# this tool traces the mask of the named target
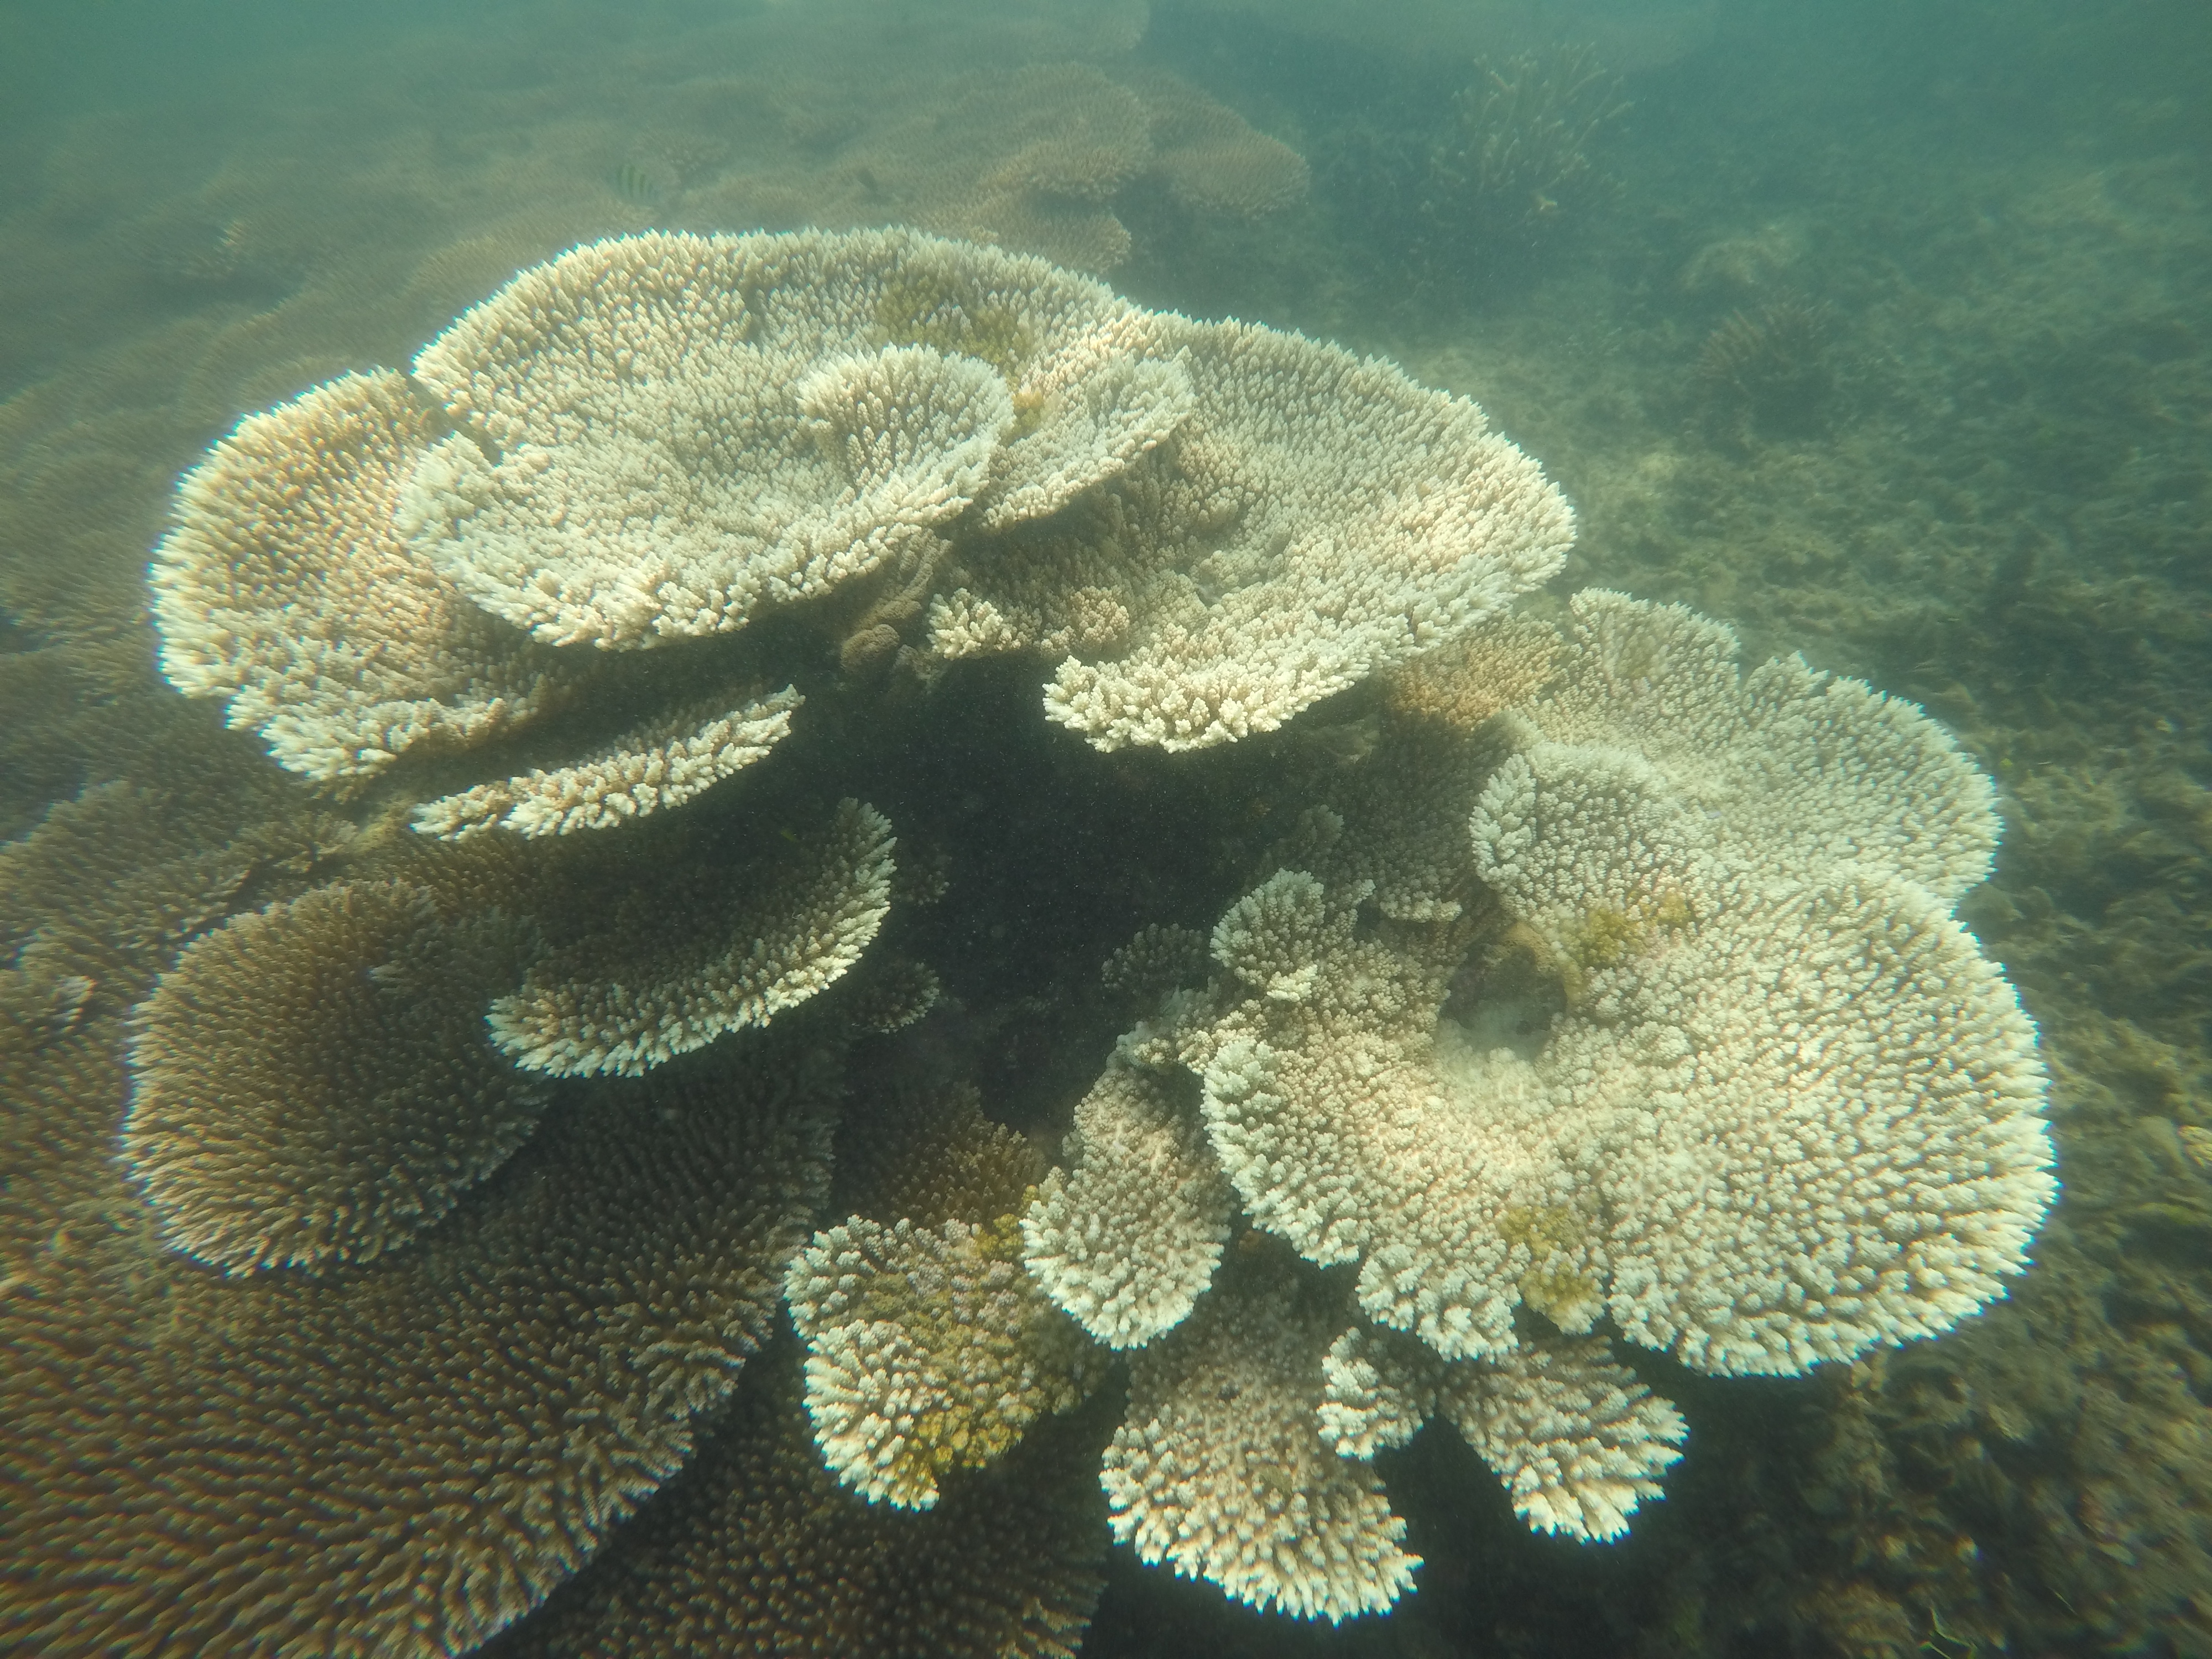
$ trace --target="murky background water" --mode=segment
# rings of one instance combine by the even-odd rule
[[[1561,581],[1684,602],[1741,630],[1750,657],[1790,651],[1926,706],[1999,780],[2008,832],[1996,878],[1964,908],[2044,1030],[2066,1196],[2011,1297],[1944,1340],[1784,1382],[1672,1381],[1696,1449],[1619,1547],[1531,1539],[1469,1454],[1427,1437],[1384,1466],[1428,1566],[1392,1616],[1329,1632],[1245,1614],[1117,1551],[1085,1653],[2212,1653],[2212,15],[2197,4],[1935,3],[1143,3],[191,6],[0,7],[0,925],[11,1173],[0,1282],[27,1285],[100,1196],[124,1017],[185,939],[301,882],[351,830],[159,680],[143,582],[175,477],[237,418],[349,368],[397,364],[513,272],[581,240],[621,232],[908,224],[1047,255],[1158,308],[1250,319],[1341,342],[1480,402],[1574,500],[1581,537]],[[931,1027],[1006,1122],[1056,1128],[1115,1027],[1062,998],[1142,914],[1206,912],[1236,851],[1210,790],[1265,812],[1265,780],[1075,775],[1041,751],[974,737],[910,781],[1036,805],[929,826],[958,865],[997,871],[933,937],[958,1005]],[[1054,884],[1139,798],[1159,836],[1189,835],[1191,866]],[[977,708],[1027,708],[1030,690],[980,684]]]

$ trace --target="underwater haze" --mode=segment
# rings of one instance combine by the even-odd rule
[[[2197,0],[506,0],[342,6],[0,0],[0,1650],[44,1656],[2212,1656],[2212,13]]]

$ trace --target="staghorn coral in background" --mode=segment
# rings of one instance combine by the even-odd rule
[[[1800,434],[1815,426],[1835,378],[1830,344],[1834,319],[1826,304],[1787,297],[1753,309],[1735,311],[1708,335],[1697,357],[1697,375],[1718,412],[1778,433]]]
[[[1419,286],[1460,300],[1503,278],[1535,268],[1600,219],[1621,193],[1620,179],[1601,165],[1607,138],[1629,111],[1620,76],[1587,42],[1558,41],[1505,57],[1478,56],[1468,80],[1419,128],[1354,121],[1336,135],[1325,168],[1345,212],[1368,243],[1406,263]]]
[[[1478,76],[1455,100],[1459,133],[1439,149],[1434,162],[1435,216],[1455,218],[1455,233],[1468,242],[1531,237],[1555,216],[1580,209],[1619,186],[1598,170],[1591,154],[1605,129],[1626,113],[1619,79],[1586,45],[1567,45],[1478,66]]]

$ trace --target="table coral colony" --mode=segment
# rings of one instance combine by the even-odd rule
[[[396,371],[349,375],[242,422],[184,482],[152,572],[164,672],[309,780],[393,807],[359,878],[235,918],[187,945],[140,1012],[122,1155],[170,1247],[218,1266],[243,1326],[274,1316],[254,1286],[281,1277],[337,1337],[268,1348],[257,1364],[373,1427],[397,1468],[430,1468],[416,1515],[303,1467],[235,1473],[263,1526],[354,1540],[282,1569],[313,1587],[290,1606],[240,1559],[192,1594],[258,1609],[268,1651],[453,1651],[538,1602],[678,1467],[782,1297],[805,1348],[805,1397],[821,1457],[871,1503],[920,1511],[1126,1368],[1127,1404],[1098,1471],[1113,1537],[1244,1602],[1332,1621],[1389,1607],[1418,1566],[1371,1460],[1442,1416],[1498,1474],[1532,1528],[1612,1539],[1682,1452],[1683,1419],[1622,1363],[1626,1343],[1715,1374],[1784,1373],[1942,1331],[2003,1292],[2054,1193],[2034,1030],[1953,908],[1988,871],[1998,830],[1988,781],[1917,709],[1790,659],[1744,669],[1723,626],[1606,591],[1546,599],[1573,531],[1563,497],[1470,404],[1295,334],[1147,312],[1033,258],[893,231],[605,240],[522,273]],[[793,640],[866,686],[925,693],[980,656],[1037,664],[1046,716],[1099,750],[1218,750],[1354,689],[1367,724],[1207,932],[1150,925],[1104,967],[1137,1017],[1076,1110],[1062,1164],[975,1217],[821,1217],[838,1035],[918,1018],[934,991],[925,965],[887,963],[869,997],[821,994],[871,973],[901,882],[895,824],[851,799],[748,851],[592,860],[809,737]],[[536,1130],[550,1077],[641,1073],[806,1005],[807,1042],[761,1052],[711,1132],[675,1110],[609,1172],[603,1129]],[[402,1303],[411,1340],[507,1352],[525,1407],[464,1402],[419,1422],[378,1370],[346,1358]],[[578,1264],[529,1248],[499,1167],[526,1158],[581,1194],[626,1182],[637,1213]],[[630,1314],[578,1325],[544,1315],[575,1271],[636,1279]],[[186,1366],[143,1411],[262,1409]],[[507,1409],[564,1422],[564,1453],[500,1461]],[[122,1568],[160,1547],[152,1512],[73,1544]],[[399,1293],[415,1273],[516,1285],[489,1300]],[[254,1462],[252,1420],[180,1455]],[[495,1462],[500,1478],[462,1509],[455,1477]],[[628,1368],[618,1408],[574,1404]]]

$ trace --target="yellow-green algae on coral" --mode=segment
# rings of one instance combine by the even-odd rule
[[[2021,61],[2091,31],[2044,3],[2003,43],[1977,36],[1971,68],[1930,95],[1893,87],[1877,143],[1851,124],[1852,52],[1820,53],[1833,94],[1777,117],[1790,66],[1771,54],[1741,59],[1772,83],[1715,100],[1708,120],[1784,163],[1798,154],[1840,158],[1808,185],[1824,256],[1798,277],[1833,286],[1853,362],[1881,366],[1880,419],[1857,422],[1845,387],[1832,441],[1706,454],[1657,420],[1645,386],[1682,375],[1686,300],[1668,295],[1669,254],[1654,247],[1652,297],[1632,313],[1606,290],[1603,263],[1486,314],[1480,374],[1462,375],[1589,502],[1598,575],[1717,611],[1929,702],[2021,781],[2011,854],[1972,917],[2021,978],[2063,1071],[2070,1205],[2012,1301],[1943,1343],[1820,1376],[1814,1410],[1799,1390],[1770,1393],[1804,1421],[1735,1404],[1698,1423],[1705,1480],[1670,1498],[1684,1524],[1645,1536],[1641,1575],[1550,1553],[1540,1571],[1489,1573],[1493,1532],[1453,1512],[1431,1528],[1431,1583],[1393,1622],[1411,1640],[1448,1628],[1587,1640],[1590,1583],[1608,1587],[1607,1619],[1657,1655],[1757,1640],[1911,1654],[1917,1638],[2048,1651],[2201,1641],[2203,1468],[2169,1432],[2200,1419],[2187,1384],[2203,1347],[2202,1265],[2121,1235],[2118,1201],[2152,1185],[2130,1159],[2144,1110],[2208,1121],[2200,1036],[2156,1046],[2147,1033],[2201,1030],[2203,980],[2188,942],[2200,921],[2204,830],[2156,799],[2203,752],[2185,710],[2201,705],[2202,624],[2184,540],[2203,517],[2170,483],[2203,374],[2179,319],[2203,280],[2173,264],[2203,241],[2199,194],[2166,153],[2193,106],[2168,84],[2201,60],[2199,28],[2154,2],[2064,66],[2048,129],[2070,156],[1927,167],[1916,122],[1987,130],[1986,96],[2023,88]],[[314,138],[259,169],[243,143],[199,194],[228,246],[320,249],[299,300],[262,312],[220,288],[178,333],[172,293],[154,318],[168,337],[65,380],[84,422],[40,463],[63,484],[4,491],[22,561],[134,591],[144,539],[122,518],[155,496],[205,428],[428,330],[514,266],[611,228],[548,204],[566,133],[526,110],[461,96],[471,44],[454,33],[455,131],[470,141],[493,118],[533,137],[526,173],[508,146],[477,143],[404,168],[338,88],[289,77]],[[121,113],[64,136],[46,191],[6,232],[43,255],[11,329],[46,358],[89,336],[34,300],[40,271],[64,271],[104,325],[127,326],[146,274],[129,258],[76,264],[46,245],[64,232],[116,242],[166,174],[131,156]],[[1658,216],[1618,215],[1621,246],[1662,222],[1688,252],[1699,237],[1744,233],[1741,198],[1679,176],[1700,134],[1688,119],[1625,161]],[[1220,261],[1224,309],[1281,317],[1252,290],[1332,283],[1337,249],[1319,243],[1258,273]],[[1943,70],[1956,49],[1917,15],[1881,21],[1846,6],[1820,26]],[[40,656],[143,678],[125,605]],[[332,161],[393,185],[389,222],[372,222]],[[1894,1648],[1832,1610],[1847,1603],[1895,1612]],[[702,76],[683,115],[702,143],[728,136],[695,112],[730,83]],[[29,823],[46,803],[23,769],[9,777],[11,823]],[[2038,366],[1985,349],[1994,337],[2065,342]],[[2121,156],[2082,143],[2087,108],[2130,137]],[[107,201],[108,179],[135,166],[144,175],[108,214],[54,210]],[[811,136],[839,112],[829,110],[762,112]],[[304,225],[283,177],[318,197],[327,222]],[[1635,89],[1654,114],[1672,114],[1664,72]],[[1865,1466],[1833,1467],[1856,1416]],[[2129,62],[2155,27],[2185,49]],[[1737,46],[1771,33],[1741,15],[1726,23]],[[1124,1644],[1158,1635],[1125,1602]],[[1561,349],[1603,326],[1613,349]],[[794,1641],[777,1607],[759,1642]],[[1188,309],[1194,270],[1163,274]],[[2001,389],[2010,412],[1984,419],[1984,388]],[[2007,450],[2031,426],[2032,469]],[[139,773],[109,752],[94,775]],[[94,1002],[133,1000],[100,976]],[[574,173],[604,196],[604,164]],[[2126,453],[2102,478],[2099,444]]]
[[[1516,1282],[1524,1304],[1567,1329],[1584,1329],[1601,1302],[1601,1287],[1592,1275],[1571,1265],[1572,1257],[1583,1245],[1589,1231],[1589,1217],[1571,1205],[1510,1206],[1499,1215],[1496,1230],[1509,1245],[1526,1249],[1531,1263]]]
[[[808,1345],[807,1401],[825,1461],[864,1496],[902,1508],[931,1509],[939,1500],[940,1474],[994,1462],[1019,1441],[1032,1422],[1079,1405],[1103,1374],[1103,1356],[1023,1269],[1019,1216],[1009,1212],[981,1225],[951,1219],[933,1229],[904,1219],[888,1226],[856,1216],[821,1233],[793,1259],[786,1274],[786,1297],[795,1328]]]
[[[1036,343],[1010,307],[977,302],[942,274],[908,271],[888,281],[876,307],[877,319],[893,345],[924,345],[945,353],[972,356],[994,368],[1011,386],[1019,381],[1024,367],[1035,350]]]
[[[1585,991],[1589,972],[1616,966],[1653,948],[1662,933],[1680,933],[1696,920],[1689,903],[1679,890],[1670,888],[1662,890],[1648,906],[1639,904],[1625,909],[1600,906],[1588,908],[1569,926],[1562,948],[1553,956],[1569,1006],[1579,1004]]]
[[[1097,1408],[1037,1427],[1001,1466],[961,1482],[926,1515],[864,1502],[823,1467],[802,1401],[798,1347],[787,1340],[748,1368],[731,1410],[719,1421],[694,1460],[602,1555],[538,1610],[483,1650],[488,1659],[660,1659],[701,1654],[928,1655],[942,1659],[1073,1659],[1101,1591],[1108,1532],[1097,1474]]]

